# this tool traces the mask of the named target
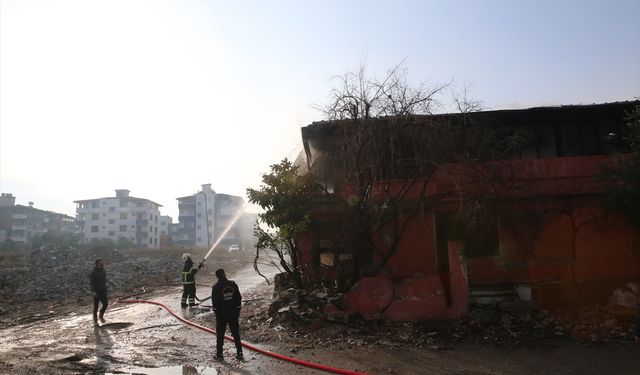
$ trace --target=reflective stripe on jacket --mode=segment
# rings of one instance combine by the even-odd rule
[[[197,273],[198,269],[195,267],[193,267],[193,262],[189,258],[185,263],[183,268],[182,277],[182,284],[185,285],[191,284],[195,284],[195,274]]]
[[[197,273],[197,268],[193,267],[190,271],[186,272],[182,271],[182,284],[186,285],[189,284],[194,284],[195,282],[195,273]]]

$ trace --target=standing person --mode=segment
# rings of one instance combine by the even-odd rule
[[[187,306],[192,307],[196,305],[195,302],[196,291],[195,280],[195,276],[199,269],[203,268],[203,264],[201,263],[196,267],[193,266],[193,262],[189,253],[184,253],[182,257],[184,264],[182,274],[183,292],[181,302],[181,307],[186,308]]]
[[[212,309],[214,310],[216,318],[216,359],[223,359],[223,346],[225,331],[228,324],[233,337],[236,348],[236,357],[242,361],[243,355],[240,337],[238,320],[240,312],[242,299],[237,285],[235,282],[227,279],[225,273],[224,269],[218,269],[215,274],[219,281],[212,287]]]
[[[94,326],[99,326],[98,319],[99,319],[101,323],[105,323],[104,314],[108,305],[106,282],[106,272],[104,268],[104,261],[99,258],[95,260],[95,266],[89,277],[91,289],[93,293],[93,298],[94,302],[93,307],[93,316]],[[98,308],[100,302],[102,306],[98,318]]]

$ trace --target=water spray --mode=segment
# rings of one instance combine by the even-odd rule
[[[217,240],[211,247],[200,263],[200,265],[203,265],[206,260],[226,235],[232,227],[239,219],[242,215],[244,211],[244,206],[242,209],[238,210],[236,214],[229,223],[225,229],[221,234]]]

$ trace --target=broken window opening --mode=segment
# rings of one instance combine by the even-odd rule
[[[436,253],[439,272],[449,272],[448,247],[450,241],[462,241],[464,254],[469,258],[484,257],[491,257],[500,255],[499,242],[499,227],[497,219],[482,223],[477,224],[474,228],[465,228],[456,220],[454,212],[435,212],[436,238]]]

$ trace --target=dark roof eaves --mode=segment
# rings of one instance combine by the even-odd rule
[[[586,109],[598,107],[611,107],[619,105],[626,105],[635,103],[640,105],[640,100],[628,100],[626,101],[622,101],[588,104],[573,104],[553,106],[542,106],[525,108],[495,109],[483,111],[472,112],[466,113],[469,115],[484,115],[507,114],[522,113],[528,111],[532,112],[555,111],[577,109]],[[338,120],[325,120],[315,121],[308,125],[302,128],[303,129],[311,127],[323,127],[354,121],[353,119],[342,119]],[[410,116],[413,118],[434,118],[432,119],[452,117],[463,115],[463,113],[455,112],[451,112],[447,113],[425,114]],[[393,116],[384,116],[382,117],[372,118],[369,120],[378,121],[393,118]]]

